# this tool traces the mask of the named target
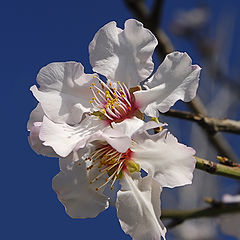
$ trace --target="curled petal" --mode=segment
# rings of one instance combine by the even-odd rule
[[[52,63],[42,68],[37,76],[37,81],[40,86],[40,90],[36,86],[32,86],[30,90],[31,90],[36,98],[41,104],[45,114],[53,121],[59,123],[65,122],[70,124],[74,124],[79,123],[81,119],[84,112],[88,112],[91,106],[90,106],[89,102],[91,94],[89,87],[93,79],[93,75],[84,73],[84,68],[81,63],[73,62],[61,62],[57,63]]]
[[[61,124],[53,122],[46,117],[43,118],[43,121],[39,136],[45,146],[51,146],[54,150],[59,156],[64,157],[68,156],[73,150],[76,151],[80,148],[85,147],[87,141],[89,137],[90,137],[94,134],[99,130],[103,129],[106,123],[93,116],[87,116],[79,125],[75,126],[71,126],[67,124],[63,123]],[[78,148],[75,147],[78,146]]]
[[[111,22],[102,27],[95,35],[89,46],[90,60],[93,70],[107,77],[107,79],[116,82],[118,81],[127,83],[128,87],[136,86],[141,81],[146,79],[152,73],[154,65],[152,61],[152,55],[157,43],[155,36],[139,22],[133,19],[130,19],[125,22],[125,30],[116,27],[116,22]]]
[[[126,173],[120,183],[122,187],[120,191],[118,191],[117,196],[116,206],[117,210],[117,214],[123,231],[131,236],[133,240],[160,240],[162,236],[165,240],[166,229],[163,225],[160,219],[161,212],[160,209],[160,198],[161,188],[158,182],[156,182],[150,175],[142,179],[139,173],[137,173],[130,176]]]
[[[169,187],[171,188],[188,184],[191,184],[196,161],[193,156],[195,153],[194,149],[186,146],[178,142],[176,138],[170,133],[164,130],[158,134],[150,135],[144,131],[140,136],[136,136],[135,143],[131,149],[134,153],[132,159],[140,164],[142,168],[146,171],[151,171],[154,177],[160,183],[162,187]]]
[[[150,116],[158,116],[158,109],[160,112],[164,112],[168,111],[171,106],[173,106],[176,101],[181,100],[187,102],[192,100],[196,96],[196,92],[198,85],[200,72],[201,68],[197,65],[192,65],[192,61],[190,57],[185,53],[178,52],[174,52],[167,55],[164,61],[159,67],[154,75],[146,82],[145,86],[147,90],[133,92],[137,103],[142,111],[146,114]]]
[[[31,112],[29,120],[27,124],[27,128],[30,133],[28,140],[31,147],[36,153],[46,156],[51,157],[57,157],[57,155],[51,147],[45,146],[43,145],[43,141],[40,140],[39,136],[40,130],[42,123],[44,115],[44,113],[42,109],[41,104],[38,104],[36,108]]]
[[[86,167],[84,163],[80,164],[76,163],[70,168],[64,168],[62,165],[62,170],[59,174],[54,177],[52,182],[52,186],[54,190],[57,194],[59,201],[63,204],[68,215],[73,218],[92,218],[97,216],[101,212],[105,210],[109,205],[107,197],[96,191],[90,187],[89,180],[87,173]]]
[[[142,128],[143,125],[145,124],[144,121],[136,117],[132,117],[134,118],[129,118],[119,123],[114,123],[113,121],[112,125],[114,129],[130,137],[137,131]]]
[[[41,106],[41,104],[38,104],[36,108],[34,109],[33,110],[30,115],[29,119],[27,123],[27,127],[28,131],[30,131],[32,127],[33,127],[35,122],[42,122],[43,120],[44,112]]]

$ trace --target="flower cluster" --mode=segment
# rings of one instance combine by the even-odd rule
[[[131,19],[126,21],[124,30],[117,27],[115,22],[111,22],[102,27],[95,35],[89,46],[90,62],[93,68],[94,74],[85,74],[81,63],[73,62],[66,62],[52,63],[42,68],[37,77],[37,82],[40,87],[32,86],[31,91],[39,103],[32,112],[28,124],[28,130],[30,131],[29,142],[32,148],[39,154],[59,158],[61,171],[53,180],[53,187],[69,215],[74,218],[84,218],[95,217],[109,206],[109,202],[113,194],[108,194],[108,190],[117,191],[115,204],[118,216],[122,229],[135,240],[148,239],[157,240],[165,237],[166,229],[160,219],[160,194],[163,187],[175,187],[191,183],[195,162],[194,155],[195,151],[191,148],[179,143],[175,137],[165,129],[166,125],[155,121],[143,122],[144,115],[157,119],[159,111],[166,112],[177,100],[190,101],[195,97],[199,79],[200,67],[192,64],[191,58],[185,53],[175,52],[168,55],[153,75],[154,66],[152,60],[152,55],[157,43],[155,36],[138,21]],[[151,129],[159,129],[158,134],[150,134]],[[120,182],[121,189],[114,188],[116,182]],[[107,81],[101,80],[98,74],[105,76]],[[141,171],[146,171],[146,177],[141,177]]]

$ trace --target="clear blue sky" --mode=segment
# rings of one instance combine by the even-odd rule
[[[27,138],[26,124],[30,113],[37,103],[29,90],[30,86],[35,84],[35,79],[39,69],[50,62],[74,60],[82,63],[85,67],[86,72],[91,72],[88,56],[88,45],[97,30],[108,22],[114,20],[122,27],[125,20],[132,17],[132,15],[121,0],[87,1],[74,0],[62,1],[58,0],[25,1],[1,1],[0,8],[0,28],[1,32],[0,43],[0,64],[2,85],[1,90],[1,108],[3,112],[1,119],[2,156],[1,160],[2,164],[0,177],[1,181],[1,216],[2,222],[0,235],[1,239],[22,239],[29,240],[56,239],[60,240],[87,239],[98,239],[113,240],[131,239],[121,229],[115,213],[115,209],[111,208],[98,216],[96,219],[74,220],[66,215],[63,208],[51,187],[51,179],[59,172],[58,160],[40,156],[34,153],[28,145]],[[164,17],[164,26],[173,18],[175,10],[180,7],[188,9],[196,5],[197,1],[184,1],[173,0],[166,1]],[[215,9],[212,21],[214,22],[214,16],[223,10],[220,2],[226,1],[211,1],[211,8]],[[189,51],[189,45],[182,45],[176,39],[172,39],[179,49]],[[240,4],[233,0],[228,2],[228,6],[232,3],[238,9]],[[197,55],[193,53],[194,62],[197,62]],[[236,60],[237,55],[232,53]]]

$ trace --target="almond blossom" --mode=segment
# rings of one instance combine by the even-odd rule
[[[200,69],[199,65],[192,65],[192,60],[186,53],[174,52],[167,55],[165,59],[152,76],[154,65],[152,61],[152,55],[157,43],[155,36],[139,22],[133,19],[128,19],[123,30],[117,27],[115,22],[111,22],[102,27],[95,35],[89,46],[90,62],[95,74],[85,74],[81,63],[73,62],[66,62],[52,63],[42,68],[37,76],[37,82],[41,88],[32,85],[31,90],[39,104],[31,115],[28,127],[30,134],[29,144],[39,153],[44,155],[55,154],[61,157],[66,157],[81,148],[85,147],[89,139],[93,140],[96,133],[101,134],[114,123],[118,123],[128,119],[143,118],[143,113],[152,117],[158,117],[158,111],[165,112],[178,100],[189,101],[195,97],[199,79]],[[106,77],[106,81],[101,80],[97,73]],[[137,122],[135,128],[141,127],[143,123]],[[139,86],[144,80],[143,89]]]
[[[150,240],[165,239],[166,229],[160,219],[161,212],[160,203],[160,195],[162,187],[173,187],[185,185],[191,183],[195,162],[194,155],[195,151],[191,148],[179,143],[176,138],[165,129],[155,135],[151,135],[146,131],[159,126],[163,127],[163,124],[150,121],[134,132],[129,132],[129,122],[133,119],[129,119],[115,125],[111,131],[118,131],[120,136],[124,133],[131,138],[130,142],[121,147],[121,153],[114,147],[117,143],[112,143],[111,139],[107,138],[103,141],[96,140],[88,145],[89,151],[79,155],[79,160],[73,161],[68,158],[64,159],[60,159],[60,165],[61,171],[53,180],[53,188],[56,192],[59,199],[65,207],[68,214],[74,218],[80,218],[95,217],[109,206],[109,196],[106,195],[106,188],[111,188],[114,192],[114,184],[120,180],[121,189],[117,192],[116,207],[117,213],[122,229],[134,239],[139,240],[149,239]],[[142,179],[140,172],[141,168],[149,174]],[[118,145],[122,145],[122,141],[118,141]]]

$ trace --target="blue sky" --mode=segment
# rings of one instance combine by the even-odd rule
[[[35,83],[36,76],[40,68],[51,62],[72,60],[81,62],[85,67],[85,72],[91,72],[88,56],[88,45],[97,30],[107,22],[115,20],[121,28],[125,20],[133,16],[121,0],[89,1],[70,0],[66,1],[49,0],[35,1],[20,0],[22,1],[5,1],[0,4],[0,26],[1,32],[0,43],[0,60],[2,85],[0,98],[3,112],[1,120],[2,133],[2,172],[0,176],[1,180],[1,216],[3,223],[0,235],[6,235],[4,239],[14,239],[18,238],[29,239],[56,239],[60,240],[67,239],[97,239],[114,240],[131,239],[121,229],[113,207],[99,215],[96,219],[76,220],[72,219],[65,214],[63,207],[57,199],[56,195],[51,188],[51,179],[59,172],[58,160],[40,156],[34,153],[28,145],[26,125],[30,113],[37,103],[28,89]],[[166,1],[163,25],[167,26],[169,22],[174,16],[175,10],[180,7],[187,9],[196,6],[197,1],[184,1],[184,5],[177,0]],[[218,15],[223,9],[220,3],[225,1],[211,1],[210,5],[214,12],[210,23],[214,24]],[[173,38],[173,42],[179,50],[191,51],[191,46]],[[237,1],[230,0],[227,5],[238,7]],[[198,58],[197,54],[192,50],[192,56],[196,64]],[[237,53],[232,52],[232,58],[237,60]],[[235,37],[234,42],[238,42],[239,38]]]

